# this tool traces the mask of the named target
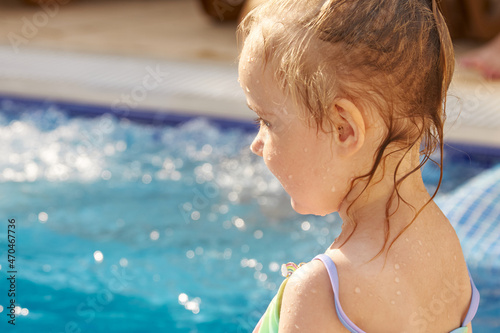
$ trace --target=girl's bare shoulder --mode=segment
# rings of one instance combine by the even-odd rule
[[[445,228],[437,231],[430,237],[425,237],[425,233],[404,235],[402,239],[386,257],[382,256],[368,263],[352,253],[354,244],[344,249],[330,250],[325,253],[334,261],[338,274],[340,303],[348,318],[363,330],[377,333],[377,328],[383,332],[413,332],[433,330],[440,331],[450,331],[460,326],[469,306],[471,291],[467,270],[458,240]],[[348,332],[340,322],[335,309],[334,294],[329,274],[323,263],[317,259],[303,266],[291,276],[285,289],[282,306],[279,332],[316,332],[329,331]]]
[[[285,288],[281,307],[279,332],[324,332],[328,331],[341,332],[348,332],[338,319],[335,308],[333,290],[331,286],[329,275],[322,262],[318,260],[314,260],[302,266],[290,276]]]
[[[458,238],[450,226],[443,222],[429,230],[404,233],[387,254],[368,262],[356,259],[356,243],[343,250],[329,253],[336,264],[339,276],[339,295],[344,311],[351,320],[359,326],[373,332],[376,327],[384,328],[386,332],[450,331],[460,326],[470,305],[471,287],[467,269]],[[387,323],[391,323],[390,330],[388,330]]]

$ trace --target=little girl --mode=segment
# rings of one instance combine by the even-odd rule
[[[253,332],[384,332],[472,332],[470,323],[478,307],[479,295],[468,272],[458,239],[450,223],[433,201],[435,194],[428,195],[419,171],[438,145],[442,162],[444,109],[443,105],[454,67],[453,49],[446,26],[434,0],[270,0],[252,11],[241,24],[240,33],[244,41],[239,64],[240,83],[246,95],[249,106],[257,115],[261,127],[250,149],[261,157],[291,197],[291,205],[298,213],[322,215],[338,212],[343,221],[342,232],[326,251],[300,267],[288,263],[289,274]]]

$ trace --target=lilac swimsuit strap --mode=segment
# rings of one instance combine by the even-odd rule
[[[312,259],[322,261],[326,268],[328,272],[333,290],[334,294],[334,299],[336,311],[339,319],[344,326],[352,333],[366,333],[355,325],[347,316],[343,310],[340,303],[339,296],[339,284],[338,273],[335,264],[331,258],[325,254],[321,254]],[[467,326],[468,323],[471,322],[477,311],[479,304],[479,293],[472,279],[469,271],[469,275],[472,289],[472,295],[469,309],[462,326]]]

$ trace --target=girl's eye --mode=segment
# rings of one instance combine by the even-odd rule
[[[271,127],[271,126],[270,122],[267,121],[260,117],[259,117],[255,119],[255,123],[259,125],[260,126],[262,126]]]

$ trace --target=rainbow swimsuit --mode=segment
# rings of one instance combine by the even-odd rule
[[[304,263],[297,265],[288,262],[285,273],[286,278],[281,285],[276,296],[273,298],[266,311],[255,328],[254,333],[278,333],[281,304],[284,291],[289,276],[299,267]],[[312,259],[322,261],[328,272],[334,293],[334,299],[336,311],[339,319],[344,326],[352,333],[366,333],[355,325],[345,314],[340,304],[339,297],[339,283],[337,269],[332,259],[325,254],[321,254]],[[449,333],[468,333],[467,324],[471,322],[477,311],[479,303],[479,293],[471,277],[470,278],[472,293],[471,300],[469,309],[465,319],[460,327]]]

